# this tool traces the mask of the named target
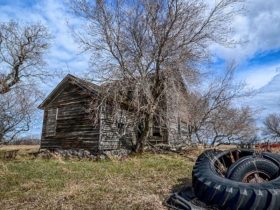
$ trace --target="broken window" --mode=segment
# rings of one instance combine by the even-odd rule
[[[161,128],[162,124],[161,126],[161,121],[159,117],[154,117],[153,120],[153,126],[152,130],[153,128],[152,134],[153,132],[153,136],[157,136],[161,137],[162,135]]]

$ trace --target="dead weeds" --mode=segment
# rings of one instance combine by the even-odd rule
[[[165,209],[161,203],[172,191],[174,186],[178,184],[178,180],[191,177],[191,172],[193,163],[184,157],[176,154],[147,154],[133,156],[121,161],[114,160],[94,161],[86,161],[51,159],[52,160],[33,159],[35,160],[25,159],[10,161],[0,161],[0,166],[1,170],[0,175],[0,204],[2,209]],[[181,185],[190,184],[186,182]]]

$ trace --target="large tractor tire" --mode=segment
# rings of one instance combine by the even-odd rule
[[[223,152],[207,151],[198,157],[197,161],[193,169],[193,186],[195,195],[206,204],[211,205],[220,209],[231,210],[239,209],[242,210],[264,210],[268,209],[273,210],[280,210],[280,186],[279,167],[280,163],[277,155],[266,153],[256,155],[253,151],[248,151],[232,150]]]

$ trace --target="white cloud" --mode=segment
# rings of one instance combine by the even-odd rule
[[[279,73],[280,62],[270,65],[265,65],[249,67],[248,69],[244,69],[240,70],[237,74],[237,78],[239,81],[243,81],[246,82],[246,83],[249,88],[258,89],[264,86],[271,81],[272,78]],[[280,85],[279,88],[280,90]]]
[[[70,28],[75,27],[82,24],[80,20],[72,15],[68,12],[66,3],[64,1],[46,0],[39,1],[33,2],[31,6],[23,6],[24,4],[20,1],[14,1],[8,4],[9,5],[0,6],[0,21],[7,21],[11,19],[19,21],[24,23],[29,22],[40,22],[47,26],[53,37],[51,48],[47,56],[46,56],[48,64],[49,64],[47,68],[51,71],[54,70],[58,70],[62,72],[73,73],[77,75],[82,74],[88,69],[88,63],[89,57],[84,54],[80,54],[78,44],[74,40],[72,36]]]
[[[231,49],[216,45],[213,48],[218,56],[227,60],[233,60],[243,61],[248,58],[254,56],[255,53],[261,52],[269,50],[276,49],[280,48],[280,41],[279,37],[280,31],[280,7],[279,0],[249,0],[245,3],[246,11],[241,15],[237,15],[232,22],[232,26],[234,31],[233,37],[237,40],[244,42],[243,44]]]
[[[262,123],[264,119],[268,114],[275,113],[279,113],[280,111],[280,90],[279,86],[280,82],[280,74],[278,73],[264,86],[256,91],[256,94],[251,97],[242,100],[243,104],[251,106],[254,110],[258,110],[258,111],[255,116],[256,119],[259,126],[262,126]]]

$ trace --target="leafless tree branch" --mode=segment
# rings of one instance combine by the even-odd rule
[[[8,92],[23,80],[34,78],[43,78],[49,74],[41,69],[45,64],[43,57],[44,54],[49,47],[50,35],[46,27],[38,23],[37,24],[21,25],[13,21],[5,23],[0,23],[0,94],[4,94]]]

